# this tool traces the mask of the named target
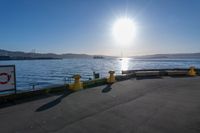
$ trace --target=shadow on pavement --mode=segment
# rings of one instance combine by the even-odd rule
[[[54,100],[47,103],[41,106],[35,110],[35,112],[39,112],[44,111],[53,107],[60,103],[62,100],[64,98],[72,93],[73,92],[68,90],[63,93],[65,94],[63,94],[59,97]]]
[[[42,94],[41,96],[41,94],[37,94],[33,96],[19,99],[7,99],[3,101],[0,101],[0,110],[1,108],[5,108],[7,107],[21,104],[29,102],[38,100],[46,98],[53,96],[57,96],[63,94],[60,92],[56,93],[53,93],[49,94],[51,93],[46,94]]]
[[[102,93],[106,93],[110,91],[111,91],[112,87],[111,89],[112,84],[108,84],[102,91]]]

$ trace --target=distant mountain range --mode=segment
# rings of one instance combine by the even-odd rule
[[[69,59],[76,58],[80,59],[85,58],[83,59],[87,58],[91,58],[95,57],[93,55],[81,54],[75,54],[71,53],[63,54],[45,53],[37,53],[29,52],[31,53],[26,52],[16,51],[12,51],[4,50],[0,49],[0,60],[27,60],[44,59]],[[106,57],[110,58],[112,56],[100,56],[102,57]]]
[[[200,53],[180,53],[182,54],[176,53],[178,54],[158,54],[150,55],[138,56],[134,56],[131,58],[142,59],[200,59]]]
[[[113,56],[91,55],[85,54],[77,54],[69,53],[63,54],[45,53],[36,53],[30,52],[12,51],[4,50],[0,49],[0,60],[27,60],[44,59],[70,59],[74,58],[83,59],[89,58],[87,59],[92,59],[92,58],[96,59],[96,57],[101,57],[101,59],[108,58],[117,58]],[[137,56],[133,56],[130,58],[141,59],[200,59],[200,53],[186,53],[184,54],[157,54],[151,55]]]

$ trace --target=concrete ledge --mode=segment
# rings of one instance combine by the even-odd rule
[[[139,72],[135,72],[136,77],[145,77],[148,76],[146,77],[153,76],[160,76],[160,72],[158,71],[137,71]]]
[[[139,70],[141,69],[137,70],[128,70],[122,71],[122,74],[131,75],[129,74],[134,74],[140,72],[156,71],[159,71],[160,76],[184,76],[188,74],[186,74],[189,70],[190,69],[179,68],[175,68],[173,69],[143,69]],[[196,70],[198,76],[200,76],[200,69],[195,69],[195,72]],[[168,73],[169,71],[169,75]]]
[[[122,75],[116,75],[116,77],[115,77],[117,81],[121,81],[133,78],[137,77],[135,75],[135,73],[132,74],[128,74]]]
[[[43,96],[47,94],[54,93],[59,93],[64,91],[67,90],[67,84],[66,86],[62,85],[62,86],[51,87],[39,90],[24,92],[14,94],[4,95],[0,96],[0,104],[2,104],[12,101],[18,100],[29,99],[34,97],[43,95]]]
[[[199,133],[200,126],[199,123],[200,110],[199,106],[200,96],[200,77],[187,78],[173,78],[169,77],[161,79],[145,80],[137,81],[139,80],[129,80],[115,83],[111,85],[106,85],[86,90],[73,93],[61,93],[58,95],[49,95],[49,97],[39,99],[26,103],[20,104],[16,103],[15,106],[11,106],[8,108],[0,108],[0,126],[1,124],[0,133],[11,133],[15,132],[22,133],[27,133],[31,132],[36,133],[47,133],[51,132],[62,133],[128,133],[193,133]]]
[[[85,81],[84,80],[83,85],[84,89],[98,86],[103,85],[105,85],[107,82],[106,78],[100,78],[102,79],[98,79]]]
[[[172,70],[170,71],[166,71],[169,77],[170,76],[188,76],[188,71],[181,70],[177,71],[179,70]]]
[[[61,93],[65,91],[71,91],[67,88],[69,88],[69,85],[67,84],[65,85],[55,86],[46,88],[39,90],[30,91],[17,93],[15,94],[11,93],[13,94],[0,95],[0,104],[5,104],[3,103],[11,102],[19,100],[26,101],[29,99],[31,99],[38,96],[44,96],[52,93],[56,94],[57,93]],[[98,86],[107,84],[107,82],[106,78],[101,78],[103,79],[99,79],[84,81],[83,84],[84,89],[89,88],[95,87]]]
[[[122,71],[122,74],[125,74],[123,75],[116,75],[116,81],[121,81],[137,77],[151,77],[170,76],[188,76],[188,70],[190,69],[145,69],[143,70],[132,70]],[[68,84],[64,85],[45,88],[41,90],[38,90],[26,92],[22,92],[15,94],[4,95],[0,95],[0,104],[9,101],[19,100],[24,99],[29,99],[29,98],[41,95],[45,95],[51,93],[56,93],[66,91],[69,86]],[[100,79],[99,79],[84,81],[83,84],[84,89],[89,88],[107,84],[107,82],[106,78],[102,78]],[[200,69],[195,69],[195,70],[200,77]]]

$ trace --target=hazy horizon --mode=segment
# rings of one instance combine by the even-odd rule
[[[59,53],[47,52],[49,53],[45,52],[41,52],[33,51],[35,52],[31,51],[12,51],[11,49],[11,51],[3,49],[0,49],[1,50],[3,50],[11,52],[20,52],[29,53],[44,54],[54,54],[58,55],[67,54],[77,54],[81,55],[81,54],[85,55],[94,56],[107,56],[116,57],[120,57],[120,58],[123,56],[119,55],[112,55],[98,54],[94,54],[80,53]],[[138,57],[142,56],[146,56],[159,55],[169,55],[184,54],[200,54],[200,52],[195,52],[191,53],[166,53],[158,54],[160,53],[150,54],[143,54],[139,55],[126,56],[123,58],[129,57],[127,58],[131,57],[135,57],[133,56],[137,57],[138,56]]]
[[[134,56],[160,54],[187,53],[200,53],[200,30],[200,1],[196,0],[181,0],[165,0],[161,1],[157,0],[104,0],[100,1],[84,0],[62,0],[58,1],[52,0],[2,0],[0,3],[0,14],[1,18],[0,25],[0,49],[3,49],[11,51],[19,51],[30,52],[34,50],[39,53],[54,53],[59,54],[68,53],[115,56],[120,56],[122,51],[124,56]],[[134,22],[136,29],[135,37],[129,45],[118,44],[112,35],[114,23],[120,18],[124,18],[125,17],[129,18]]]

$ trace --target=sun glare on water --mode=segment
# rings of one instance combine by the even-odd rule
[[[120,70],[128,70],[129,66],[130,60],[129,58],[121,58],[120,61]]]
[[[122,17],[124,18],[119,18],[114,24],[113,26],[112,33],[117,43],[119,43],[121,45],[126,45],[130,44],[133,40],[136,34],[136,26],[132,19],[127,17]]]

